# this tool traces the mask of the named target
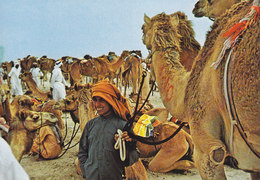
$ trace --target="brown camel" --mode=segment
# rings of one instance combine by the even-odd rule
[[[85,76],[93,78],[92,79],[92,83],[94,83],[98,81],[98,70],[96,65],[95,62],[94,63],[92,56],[91,58],[86,60],[82,60],[80,63],[81,69],[81,74]]]
[[[27,57],[23,58],[20,62],[21,68],[21,72],[27,72],[25,71],[29,72],[32,67],[32,64],[35,62],[37,62],[37,58],[33,56],[28,55]]]
[[[20,79],[26,83],[28,88],[29,88],[29,92],[28,92],[30,96],[39,98],[40,100],[44,102],[50,99],[52,99],[52,95],[50,91],[48,92],[44,92],[39,89],[36,84],[32,77],[32,76],[31,72],[26,72],[22,73],[19,77],[22,78]]]
[[[233,5],[242,1],[243,0],[209,0],[199,0],[195,5],[194,9],[192,11],[195,17],[201,17],[206,16],[204,17],[212,18],[214,19],[219,17],[227,10],[231,8],[232,6]]]
[[[77,58],[69,57],[65,57],[61,59],[63,59],[63,66],[62,64],[61,69],[63,73],[67,73],[69,74],[70,84],[72,86],[77,83],[81,83],[82,81],[82,77],[80,68],[80,64],[81,60]],[[72,62],[69,61],[70,58]]]
[[[8,73],[10,72],[12,67],[14,66],[14,62],[12,61],[8,62],[5,62],[1,63],[1,67],[6,70],[7,74]]]
[[[123,68],[124,63],[125,59],[129,54],[129,51],[124,50],[118,59],[110,62],[104,61],[101,60],[103,59],[98,59],[98,61],[106,66],[108,70],[108,72],[110,76],[110,82],[112,82],[114,78],[122,79],[122,70],[119,69]],[[118,81],[117,79],[117,83],[118,85]]]
[[[190,122],[191,134],[194,145],[194,160],[202,179],[226,179],[224,168],[224,161],[226,156],[230,155],[236,160],[238,168],[251,172],[252,179],[259,179],[260,175],[260,160],[256,153],[260,151],[259,119],[259,98],[257,89],[259,82],[259,74],[258,72],[260,47],[258,41],[259,38],[260,24],[259,20],[252,22],[244,33],[242,39],[233,50],[232,56],[235,60],[230,67],[232,70],[232,94],[237,115],[241,121],[244,132],[240,131],[241,126],[238,124],[233,127],[227,107],[223,88],[225,61],[228,56],[224,54],[224,62],[220,63],[216,71],[212,66],[217,60],[223,46],[225,39],[222,35],[235,25],[249,12],[252,5],[252,1],[238,4],[229,10],[220,18],[216,20],[207,36],[204,46],[194,62],[191,72],[187,72],[181,63],[181,57],[179,53],[182,49],[181,38],[190,37],[186,30],[186,34],[184,37],[179,33],[185,28],[179,28],[184,19],[182,15],[178,12],[171,15],[161,14],[156,16],[151,19],[146,16],[143,28],[143,41],[146,46],[152,53],[152,65],[161,96],[164,104],[171,114],[179,119]],[[246,137],[244,141],[241,136]],[[170,78],[166,79],[165,74]]]
[[[124,87],[124,96],[126,96],[126,90],[130,83],[131,83],[133,88],[132,93],[132,95],[136,95],[138,90],[139,85],[141,81],[142,70],[141,63],[141,57],[136,53],[141,51],[131,51],[129,56],[126,58],[124,66],[123,79]]]

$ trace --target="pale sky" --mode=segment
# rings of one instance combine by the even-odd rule
[[[63,56],[69,56],[81,58],[86,54],[96,57],[112,51],[119,55],[124,50],[141,50],[144,58],[148,55],[148,51],[142,41],[142,32],[141,28],[144,22],[143,18],[145,14],[151,17],[163,12],[167,14],[171,14],[177,11],[181,11],[185,13],[192,22],[194,30],[196,34],[196,38],[202,46],[205,40],[205,36],[212,23],[208,18],[195,18],[191,12],[197,0],[1,0],[0,5],[0,47],[3,52],[3,61],[10,61],[25,57],[28,55],[39,57],[46,55],[51,58],[58,59]]]

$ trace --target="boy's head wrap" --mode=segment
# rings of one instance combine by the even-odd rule
[[[108,103],[111,105],[116,115],[127,121],[130,117],[130,108],[128,104],[127,103],[127,99],[123,96],[121,94],[117,87],[105,81],[99,81],[92,89],[92,97],[93,97],[97,96],[102,98]]]

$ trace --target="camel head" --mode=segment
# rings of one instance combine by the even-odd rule
[[[36,62],[37,64],[37,58],[33,56],[28,55],[27,57],[23,58],[20,62],[22,70],[22,72],[29,71],[31,68],[33,63]]]
[[[73,111],[77,110],[78,106],[78,99],[81,92],[82,91],[85,89],[90,89],[94,86],[93,85],[92,83],[80,84],[82,83],[76,83],[73,88],[74,88],[73,93],[72,92],[69,96],[68,94],[65,99],[60,99],[62,100],[57,101],[53,107],[55,109],[61,110],[64,111]]]
[[[143,42],[146,46],[148,50],[152,51],[152,52],[159,49],[163,49],[169,47],[174,47],[179,50],[180,48],[181,36],[178,31],[178,27],[180,20],[179,16],[180,12],[179,12],[172,15],[167,15],[164,13],[159,14],[153,17],[154,18],[149,18],[148,16],[144,15],[144,20],[145,22],[142,27],[143,33]]]
[[[54,109],[64,111],[73,111],[77,110],[78,103],[77,98],[74,94],[72,94],[68,96],[64,99],[60,99],[62,100],[57,101],[53,107]]]
[[[32,77],[32,73],[28,71],[27,71],[23,72],[23,73],[19,75],[19,78],[23,81],[30,80],[34,79]]]
[[[54,70],[55,61],[56,60],[45,57],[41,57],[39,60],[39,69],[40,67],[41,71],[45,71],[52,72],[53,68]]]
[[[95,74],[97,74],[97,68],[93,60],[93,57],[92,59],[86,60],[81,61],[80,63],[80,67],[82,75],[91,76]]]
[[[205,0],[199,0],[195,5],[195,6],[192,12],[193,13],[195,17],[206,17],[214,19],[221,16],[227,9],[231,8],[231,6],[242,1],[242,0]]]
[[[17,112],[21,109],[32,109],[32,107],[34,104],[34,102],[30,96],[24,95],[17,95],[19,96],[15,96],[15,97],[11,103],[12,109],[16,110],[14,111]]]
[[[57,122],[59,122],[58,121],[57,117],[53,114],[48,112],[39,112],[33,111],[26,109],[24,109],[20,111],[19,110],[18,115],[19,119],[24,122],[24,127],[29,131],[33,131],[40,128],[40,127],[53,124]]]

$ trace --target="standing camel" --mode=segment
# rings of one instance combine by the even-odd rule
[[[132,84],[133,89],[131,94],[134,95],[136,95],[137,94],[139,85],[141,81],[141,78],[142,72],[140,51],[131,51],[129,56],[127,56],[127,57],[124,64],[124,71],[122,74],[123,78],[124,90],[124,96],[126,96],[126,91],[128,86],[129,88],[129,84]]]
[[[252,1],[240,3],[230,9],[220,18],[216,20],[207,36],[206,41],[203,48],[198,55],[190,72],[186,71],[181,63],[180,51],[181,51],[182,38],[189,36],[187,33],[184,37],[179,33],[185,29],[180,27],[184,19],[178,12],[171,15],[161,14],[151,18],[145,16],[145,23],[143,26],[143,41],[146,46],[152,53],[152,65],[163,103],[172,115],[179,119],[189,122],[192,138],[194,145],[194,160],[202,179],[226,179],[224,168],[224,161],[226,156],[230,155],[236,160],[238,168],[248,171],[250,171],[252,179],[259,179],[260,166],[259,151],[260,137],[259,120],[259,94],[257,88],[259,84],[259,56],[260,48],[258,40],[260,32],[260,21],[255,19],[255,12],[250,12],[252,5]],[[233,109],[236,108],[236,115],[241,121],[235,123],[230,118],[230,114],[226,102],[224,91],[226,91],[224,83],[227,67],[225,63],[228,57],[228,54],[222,54],[224,58],[216,70],[211,65],[217,61],[226,39],[222,35],[239,22],[249,11],[255,20],[250,23],[243,35],[243,37],[232,51],[232,62],[229,68],[233,71],[228,73],[233,77],[227,80],[228,86],[232,84]],[[230,88],[227,93],[230,95]],[[258,3],[255,7],[259,7]]]

